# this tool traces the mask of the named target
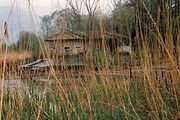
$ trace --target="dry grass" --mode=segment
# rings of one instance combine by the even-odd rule
[[[3,61],[4,59],[5,54],[6,54],[7,58],[7,61],[11,61],[12,62],[24,60],[31,57],[31,54],[29,52],[23,51],[18,52],[14,51],[10,51],[12,52],[4,53],[1,52],[0,55],[0,61]]]
[[[137,40],[141,40],[142,45],[136,46],[137,48],[130,57],[131,63],[127,62],[128,60],[123,60],[128,63],[123,66],[122,61],[125,56],[113,55],[108,51],[107,46],[104,42],[101,50],[91,49],[89,54],[85,56],[90,60],[85,68],[80,70],[65,69],[60,71],[55,69],[51,66],[50,69],[43,71],[34,71],[25,75],[26,71],[22,69],[18,70],[18,75],[22,76],[24,75],[28,78],[22,80],[24,84],[12,90],[12,88],[2,89],[4,93],[1,96],[1,119],[19,119],[24,120],[28,119],[59,120],[64,119],[85,120],[90,119],[94,120],[111,119],[134,120],[138,119],[151,120],[180,119],[180,72],[179,68],[180,62],[179,56],[173,53],[174,47],[172,42],[173,38],[167,36],[172,36],[172,31],[163,31],[167,33],[165,38],[162,37],[158,27],[156,25],[155,30],[143,32],[148,34],[143,34],[142,30],[137,30]],[[5,54],[7,57],[7,61],[23,60],[32,56],[27,52],[13,52],[4,53],[0,53],[0,61],[3,61]],[[136,24],[137,29],[141,29],[142,25],[140,18],[142,17],[137,15]],[[147,12],[150,17],[149,28],[154,28],[154,22],[149,12]],[[150,49],[148,40],[151,40],[157,45]],[[0,73],[4,75],[8,71],[5,64],[2,67],[4,72]],[[39,78],[33,79],[32,75],[37,75],[40,74]],[[102,32],[104,29],[104,24],[100,25]],[[88,66],[96,66],[98,70],[96,70],[92,67]],[[148,11],[148,9],[143,3],[143,7]],[[17,72],[17,68],[13,68],[15,73]],[[177,45],[177,50],[179,50],[179,45]],[[153,37],[149,35],[151,33]],[[168,41],[165,44],[164,41]],[[3,78],[3,84],[5,79]]]

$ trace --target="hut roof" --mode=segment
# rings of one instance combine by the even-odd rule
[[[39,59],[33,62],[28,64],[22,65],[23,68],[40,68],[49,67],[50,65],[54,65],[53,61],[47,58],[48,59]]]
[[[47,41],[51,41],[64,40],[71,40],[84,39],[80,37],[68,32],[59,32],[61,33],[57,33],[50,37],[44,40]]]
[[[49,66],[54,65],[53,61],[49,59],[46,60],[40,63],[34,65],[33,67],[42,68],[47,67],[51,67]]]
[[[34,62],[23,65],[22,66],[23,68],[27,68],[39,63],[42,62],[42,59],[39,59],[35,61]]]

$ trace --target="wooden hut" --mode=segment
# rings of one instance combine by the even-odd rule
[[[68,56],[80,54],[85,52],[85,43],[83,38],[67,32],[60,32],[62,33],[58,33],[44,40],[48,44],[51,56],[54,57],[52,56],[60,58],[63,56]]]
[[[54,62],[55,60],[55,64],[59,66],[58,67],[62,68],[66,67],[67,68],[72,67],[83,66],[84,64],[84,55],[86,51],[85,48],[85,40],[83,38],[68,32],[61,32],[56,34],[46,39],[45,40],[49,47],[49,51],[51,55],[51,60],[52,58]]]

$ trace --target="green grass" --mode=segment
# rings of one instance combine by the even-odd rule
[[[33,120],[37,118],[42,119],[47,119],[51,120],[62,119],[64,120],[69,119],[78,119],[85,120],[90,119],[101,120],[108,119],[106,120],[123,119],[131,119],[129,120],[140,119],[176,119],[176,113],[178,112],[178,108],[173,91],[169,91],[165,88],[156,88],[160,95],[159,97],[156,92],[153,92],[152,88],[146,82],[139,80],[130,80],[132,81],[125,80],[121,80],[101,79],[96,79],[89,82],[84,81],[82,82],[80,81],[77,83],[74,82],[66,84],[62,84],[62,89],[57,85],[46,87],[41,92],[35,92],[36,88],[34,85],[34,92],[27,93],[25,90],[22,97],[17,90],[12,93],[10,91],[6,91],[3,98],[2,119],[16,119],[27,120],[25,119]],[[144,87],[147,86],[147,88]]]
[[[180,55],[178,52],[180,49],[180,43],[179,39],[180,34],[178,21],[180,17],[174,17],[168,12],[174,11],[171,4],[164,2],[164,0],[160,0],[162,5],[156,4],[157,10],[153,8],[154,4],[150,4],[151,2],[146,5],[144,0],[135,1],[135,6],[129,6],[129,9],[132,13],[126,11],[121,13],[121,7],[117,12],[117,14],[112,13],[109,17],[113,16],[118,18],[112,18],[109,25],[106,24],[104,20],[98,22],[99,25],[95,24],[95,17],[101,15],[93,13],[94,19],[86,21],[90,22],[85,25],[85,31],[90,32],[95,32],[98,30],[90,28],[99,26],[100,36],[104,36],[103,33],[112,32],[114,36],[121,34],[125,31],[132,48],[132,54],[127,57],[123,55],[120,56],[118,52],[114,51],[115,53],[110,52],[110,46],[105,42],[112,39],[102,37],[97,45],[87,46],[88,50],[84,57],[86,65],[84,69],[77,71],[83,73],[83,77],[77,74],[73,71],[50,71],[44,76],[40,76],[43,78],[47,76],[56,82],[50,85],[45,83],[38,83],[31,80],[24,80],[26,86],[22,86],[16,89],[10,88],[2,93],[0,102],[0,107],[1,115],[0,119],[5,120],[62,120],[113,120],[121,119],[119,120],[135,120],[139,119],[146,120],[176,120],[180,119],[180,90],[179,92],[180,84]],[[2,59],[0,65],[0,80],[3,81],[9,76],[13,77],[14,74],[20,77],[25,76],[31,79],[27,71],[19,69],[21,65],[36,60],[35,58],[46,58],[51,56],[44,44],[39,41],[42,45],[35,52],[36,41],[30,44],[26,41],[28,46],[32,46],[27,51],[33,51],[38,55],[31,58],[26,51],[26,56],[20,54],[17,50],[21,51],[21,48],[15,49],[10,52],[4,53],[5,49],[0,50],[0,56]],[[136,33],[134,44],[131,44],[133,39],[130,35],[134,28]],[[2,41],[9,41],[2,37],[4,36],[9,36],[1,34],[2,38]],[[156,17],[151,15],[153,11],[156,11]],[[27,35],[25,40],[30,40],[30,35]],[[93,43],[93,37],[93,36],[88,36]],[[57,75],[61,72],[64,76]],[[160,10],[162,6],[164,6],[164,10]],[[114,30],[119,26],[119,30]],[[117,46],[114,42],[112,46]],[[7,60],[3,59],[6,55]],[[26,45],[21,47],[27,48]],[[95,39],[99,36],[94,36]],[[114,74],[108,74],[108,72],[112,73]],[[128,15],[133,14],[131,17]],[[89,13],[89,19],[91,17]],[[109,26],[111,28],[105,28]],[[130,69],[132,73],[129,73]],[[85,0],[84,2],[89,2]],[[117,40],[123,42],[119,39]]]

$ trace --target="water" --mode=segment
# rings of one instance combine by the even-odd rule
[[[7,89],[5,90],[9,89],[13,89],[22,87],[26,87],[25,86],[21,79],[16,79],[12,80],[5,80],[4,83],[4,89]],[[0,83],[0,91],[2,88],[2,80]]]

